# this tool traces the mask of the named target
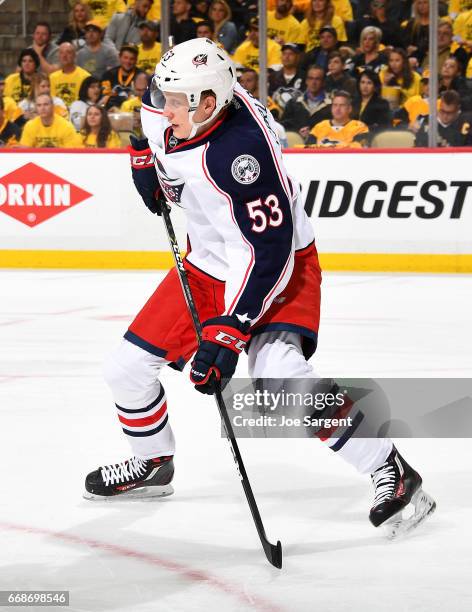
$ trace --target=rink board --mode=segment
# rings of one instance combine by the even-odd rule
[[[293,149],[285,152],[285,161],[289,172],[300,185],[303,201],[314,228],[323,268],[329,270],[452,272],[472,272],[472,243],[470,231],[472,219],[472,176],[470,172],[472,149],[440,150],[423,150],[300,151]],[[147,212],[133,186],[127,152],[120,150],[107,152],[76,150],[22,150],[0,151],[0,267],[131,269],[169,268],[172,264],[165,232],[160,220]],[[173,218],[181,245],[185,245],[185,220],[182,210],[175,209]]]

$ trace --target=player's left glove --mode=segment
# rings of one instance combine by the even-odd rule
[[[190,378],[199,392],[212,395],[215,391],[215,381],[221,381],[222,389],[234,374],[239,356],[244,349],[250,337],[247,333],[249,324],[240,322],[235,316],[220,316],[205,321],[202,325],[202,340],[191,364]]]
[[[158,179],[152,153],[147,139],[138,139],[130,135],[130,140],[131,146],[127,147],[130,154],[133,181],[138,192],[141,196],[146,206],[151,212],[160,216],[162,213],[162,207],[166,205]]]

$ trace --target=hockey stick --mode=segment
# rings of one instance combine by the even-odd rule
[[[267,558],[272,565],[280,569],[282,565],[282,549],[280,541],[275,545],[268,541],[260,514],[245,468],[227,411],[222,394],[221,387],[218,380],[215,384],[215,397],[217,405],[238,471],[257,531]],[[162,210],[162,216],[176,267],[186,303],[191,317],[199,343],[202,337],[202,329],[188,280],[171,220],[168,205],[163,205]]]

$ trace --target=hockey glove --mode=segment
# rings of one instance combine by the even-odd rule
[[[131,146],[127,147],[130,155],[133,182],[138,192],[141,196],[146,206],[151,212],[160,216],[162,213],[162,207],[166,205],[159,183],[153,159],[153,155],[148,143],[148,139],[138,139],[130,135],[130,140]]]
[[[248,323],[242,324],[235,316],[220,316],[205,321],[202,326],[202,340],[191,364],[190,379],[194,384],[197,391],[206,394],[213,394],[215,390],[215,381],[220,381],[223,389],[234,374],[239,356],[244,349],[250,337],[247,333]]]

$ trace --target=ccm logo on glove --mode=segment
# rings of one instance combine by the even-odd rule
[[[232,335],[231,331],[235,331],[231,328],[222,329],[215,326],[210,326],[205,328],[204,327],[203,338],[205,340],[212,340],[233,350],[238,353],[242,352],[246,346],[247,342],[239,337]]]
[[[144,151],[142,154],[136,155],[134,151],[130,150],[131,158],[131,164],[133,168],[140,169],[145,168],[154,167],[153,155],[150,149],[148,151]]]

